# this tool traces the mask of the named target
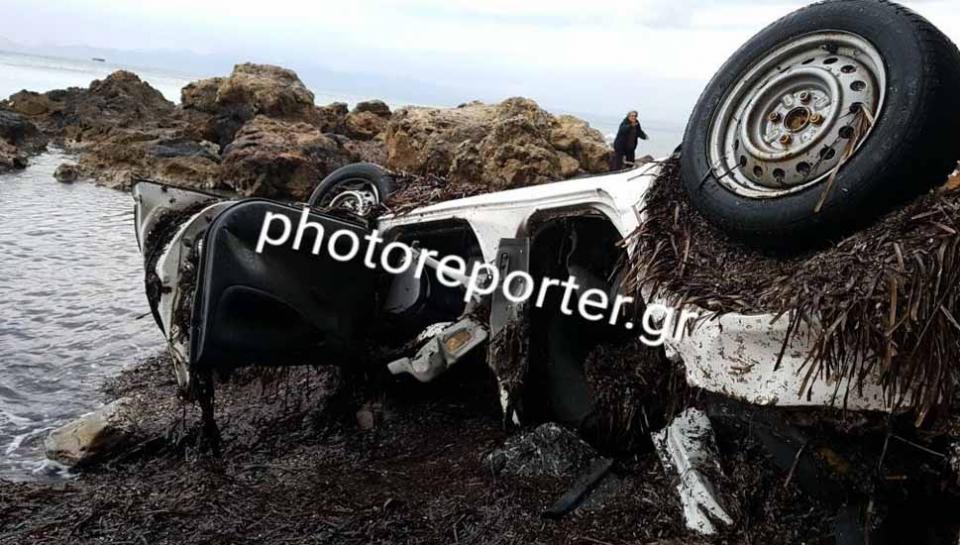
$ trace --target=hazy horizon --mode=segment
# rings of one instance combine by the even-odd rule
[[[509,0],[378,0],[304,3],[291,0],[275,0],[268,5],[252,0],[212,0],[199,4],[182,0],[146,5],[95,0],[68,0],[52,7],[25,0],[10,0],[0,25],[0,49],[77,58],[105,56],[113,63],[169,70],[197,77],[227,74],[236,62],[263,62],[292,68],[313,91],[391,100],[397,103],[449,106],[476,99],[491,102],[518,95],[532,98],[549,110],[617,120],[626,110],[637,109],[647,124],[682,127],[703,86],[735,49],[769,23],[808,2],[793,0],[639,0],[629,4],[536,0],[520,3]],[[953,0],[908,0],[901,2],[920,12],[956,40],[960,35],[960,15]]]

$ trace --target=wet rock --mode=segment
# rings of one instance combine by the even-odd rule
[[[24,115],[10,110],[0,110],[0,172],[26,168],[28,156],[38,153],[46,148],[47,140],[34,124],[29,121]]]
[[[575,478],[600,458],[596,451],[573,432],[554,423],[547,423],[529,431],[509,437],[502,447],[492,452],[484,460],[496,474],[525,477],[545,476],[566,479]]]
[[[3,107],[23,114],[49,138],[64,146],[81,148],[90,141],[95,141],[109,135],[112,131],[134,127],[142,129],[170,127],[175,124],[179,110],[158,91],[132,73],[123,70],[112,73],[102,80],[94,80],[88,88],[73,88],[49,92],[42,95],[25,91],[14,95],[3,103]]]
[[[36,126],[23,115],[14,111],[0,110],[0,139],[20,149],[26,153],[36,153],[46,148],[46,139]]]
[[[151,144],[147,149],[148,153],[154,157],[163,158],[186,157],[199,157],[208,159],[217,162],[219,161],[219,148],[211,142],[203,141],[199,141],[183,138],[163,139]]]
[[[0,139],[0,173],[26,168],[27,163],[27,158],[18,148]]]
[[[138,426],[130,410],[132,400],[128,398],[121,398],[97,410],[87,414],[51,432],[45,441],[45,451],[48,458],[72,467],[81,466],[103,461],[122,452],[123,448],[133,443],[137,434]]]
[[[451,109],[411,107],[398,110],[391,119],[385,131],[387,167],[419,174],[435,174],[455,181],[480,182],[495,190],[549,182],[583,173],[605,172],[608,167],[608,149],[601,134],[585,123],[570,116],[554,117],[527,98],[512,98],[495,105],[473,102]]]
[[[65,183],[72,183],[79,179],[80,175],[79,167],[75,164],[71,163],[63,163],[58,166],[54,173],[54,178],[60,182]]]
[[[107,136],[85,145],[80,156],[79,165],[82,176],[94,178],[100,184],[120,189],[128,189],[136,178],[142,177],[205,189],[220,187],[220,165],[216,145],[208,142],[197,142],[181,139],[175,130],[131,130],[114,130]]]
[[[259,115],[244,126],[237,134],[235,140],[224,150],[222,178],[225,183],[244,196],[259,196],[300,200],[306,199],[321,179],[335,169],[355,161],[353,157],[336,138],[322,134],[315,126],[304,123],[283,121]]]

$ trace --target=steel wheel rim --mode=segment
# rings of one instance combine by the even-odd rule
[[[849,145],[852,125],[861,108],[877,120],[883,112],[886,84],[886,69],[878,50],[863,37],[847,32],[830,31],[811,34],[793,39],[775,48],[754,64],[733,88],[726,94],[714,116],[709,134],[708,156],[715,179],[728,189],[742,196],[759,199],[777,197],[803,190],[826,179],[840,165],[845,147]],[[854,142],[858,147],[866,140],[872,125]]]
[[[371,212],[380,202],[379,192],[376,186],[368,181],[360,179],[349,179],[337,185],[336,190],[320,202],[322,208],[333,209],[343,209],[362,216]]]

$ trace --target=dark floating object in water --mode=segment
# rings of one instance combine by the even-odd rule
[[[93,57],[91,60],[95,62],[106,62],[106,59],[98,57]]]

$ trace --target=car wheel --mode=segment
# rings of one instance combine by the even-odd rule
[[[960,54],[954,44],[930,23],[912,11],[891,2],[871,0],[834,0],[813,5],[780,19],[747,42],[722,67],[706,87],[691,116],[682,144],[681,173],[684,187],[692,203],[710,222],[740,241],[755,245],[784,249],[823,242],[870,221],[889,208],[945,182],[960,155],[960,105],[954,98],[960,94]]]
[[[386,169],[371,163],[358,163],[345,166],[334,171],[321,181],[308,200],[308,204],[311,208],[330,209],[343,209],[364,217],[374,212],[393,190],[394,183],[393,178]]]

